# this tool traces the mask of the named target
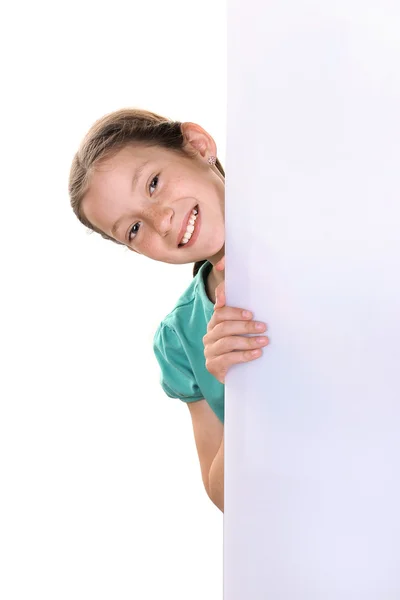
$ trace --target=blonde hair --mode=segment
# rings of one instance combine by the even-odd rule
[[[94,123],[84,138],[72,162],[69,179],[69,193],[72,209],[81,223],[89,229],[98,233],[104,238],[119,244],[121,243],[94,226],[87,218],[82,209],[82,201],[89,188],[90,176],[93,169],[103,160],[111,157],[127,145],[134,143],[149,146],[158,146],[177,152],[186,157],[190,155],[184,147],[185,143],[181,128],[181,122],[171,120],[152,112],[140,109],[122,109],[106,115]],[[195,275],[200,267],[206,261],[200,261],[194,264],[193,275]],[[223,167],[217,158],[216,166],[221,173],[225,175]]]

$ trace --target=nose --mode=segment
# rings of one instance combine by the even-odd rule
[[[151,222],[156,230],[160,235],[165,236],[171,230],[172,226],[172,218],[174,213],[173,209],[163,206],[154,206],[149,209],[148,217]]]

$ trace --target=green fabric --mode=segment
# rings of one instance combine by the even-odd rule
[[[187,289],[179,299],[173,310],[162,320],[155,334],[153,346],[154,352],[161,369],[160,383],[164,391],[169,397],[179,399],[185,402],[191,402],[201,399],[205,399],[219,419],[224,423],[224,384],[220,383],[205,367],[203,338],[207,331],[207,325],[213,314],[214,306],[206,294],[205,279],[213,266],[209,261],[203,264]]]

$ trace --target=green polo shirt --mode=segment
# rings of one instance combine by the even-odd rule
[[[219,419],[224,423],[224,384],[220,383],[205,367],[203,337],[207,332],[207,325],[213,314],[214,306],[206,294],[205,279],[212,267],[211,263],[207,261],[201,267],[189,286],[179,299],[173,310],[161,322],[154,336],[153,349],[161,370],[160,383],[167,396],[179,399],[184,402],[190,402],[205,399]]]

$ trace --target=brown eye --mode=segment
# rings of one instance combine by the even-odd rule
[[[136,223],[129,231],[128,238],[131,243],[132,239],[137,235],[138,231],[135,231],[135,228],[139,226],[139,223]],[[134,237],[132,237],[132,234],[134,234]]]
[[[158,183],[159,177],[159,175],[158,175],[154,177],[149,186],[149,190],[151,190],[152,187],[156,188]],[[156,180],[157,183],[153,185],[153,184]],[[152,193],[151,194],[152,196]]]

